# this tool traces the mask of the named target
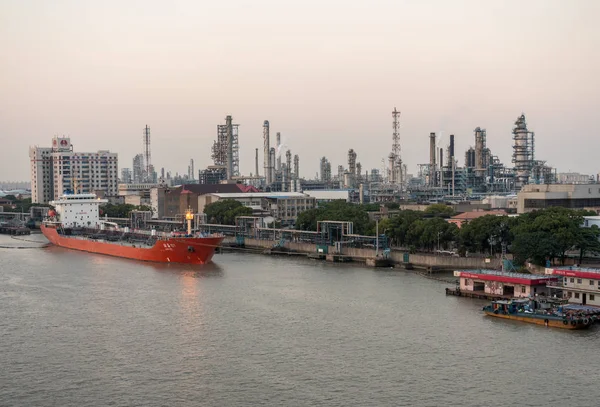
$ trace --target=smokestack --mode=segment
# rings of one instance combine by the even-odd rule
[[[449,154],[449,155],[451,159],[454,158],[454,136],[452,133],[450,136]]]
[[[277,153],[276,170],[279,171],[281,170],[281,162],[282,162],[280,149],[281,143],[281,136],[280,132],[277,132],[276,135],[276,147]]]
[[[434,132],[430,133],[430,169],[429,182],[430,186],[435,186],[435,182],[436,160],[436,136]]]
[[[260,149],[256,148],[255,161],[255,176],[258,177],[259,175],[259,150]]]
[[[270,161],[271,157],[270,154],[269,125],[269,121],[265,119],[263,126],[264,151],[264,165],[265,183],[268,187],[272,182],[271,175],[270,167],[271,169]]]
[[[292,167],[292,158],[291,151],[287,149],[286,154],[286,158],[285,179],[285,188],[286,192],[291,190],[289,187],[291,178],[290,174]]]
[[[275,169],[274,165],[275,161],[276,151],[274,147],[270,147],[269,162],[269,171],[270,175],[269,176],[272,184],[275,180]]]
[[[359,186],[359,201],[361,205],[364,203],[364,186],[362,182]]]
[[[440,148],[439,152],[440,156],[440,162],[439,167],[440,165],[439,178],[439,186],[443,188],[443,148]]]

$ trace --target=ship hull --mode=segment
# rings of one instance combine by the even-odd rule
[[[495,313],[488,311],[484,311],[486,315],[494,317],[513,320],[535,324],[540,325],[557,328],[574,330],[579,329],[584,329],[588,328],[590,324],[585,324],[581,322],[576,322],[574,326],[570,321],[566,321],[562,319],[552,318],[544,318],[541,316],[524,316],[512,314]]]
[[[204,237],[200,238],[176,237],[156,241],[152,247],[137,247],[133,245],[101,241],[77,237],[63,236],[58,233],[55,227],[42,225],[41,230],[45,237],[53,244],[57,246],[75,250],[149,262],[197,264],[205,264],[211,261],[217,247],[221,245],[223,237]]]

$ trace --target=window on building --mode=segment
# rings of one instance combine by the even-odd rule
[[[577,279],[577,284],[582,284],[582,279]]]
[[[589,300],[592,301],[596,300],[595,299],[595,295],[594,294],[590,294],[589,296]]]
[[[580,294],[579,293],[575,293],[574,297],[576,298],[574,299],[579,299],[580,298]]]
[[[590,279],[589,281],[589,285],[594,286],[595,285],[595,281]]]
[[[570,298],[572,297],[572,292],[567,292],[567,297]]]
[[[574,283],[575,279],[574,281],[574,278],[570,278],[570,282],[573,283]]]
[[[521,286],[521,293],[526,293],[526,287],[525,286]]]

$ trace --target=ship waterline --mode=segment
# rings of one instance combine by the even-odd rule
[[[222,244],[223,236],[195,237],[172,237],[164,239],[152,239],[152,244],[148,245],[123,242],[105,241],[82,236],[69,236],[61,234],[56,225],[42,224],[41,230],[45,237],[54,245],[75,250],[143,261],[173,263],[205,264],[211,261],[217,247]]]

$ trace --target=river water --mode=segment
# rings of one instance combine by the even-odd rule
[[[149,264],[49,247],[42,249],[0,249],[0,406],[457,406],[595,406],[599,405],[600,327],[573,332],[484,317],[481,312],[483,301],[444,296],[445,285],[402,270],[374,270],[354,265],[328,264],[305,259],[241,254],[217,254],[212,265],[201,267]],[[0,246],[36,246],[0,235]],[[44,239],[34,235],[27,239]]]

